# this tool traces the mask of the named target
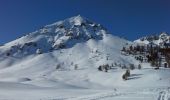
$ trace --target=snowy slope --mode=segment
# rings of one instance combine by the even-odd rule
[[[136,66],[140,63],[133,58],[135,57],[121,55],[121,50],[123,46],[132,44],[132,42],[122,39],[111,34],[101,25],[80,16],[76,16],[62,21],[60,21],[50,25],[47,25],[41,29],[8,43],[0,47],[0,99],[11,100],[139,100],[168,100],[169,96],[169,89],[168,89],[170,80],[168,76],[170,75],[169,69],[165,69],[155,70],[151,68],[149,64],[142,64],[142,69],[140,70],[136,69],[131,72],[131,76],[128,81],[122,80],[122,75],[125,71],[125,69],[121,69],[118,64],[124,65],[128,65],[132,62]],[[98,67],[104,64],[114,65],[113,69],[108,71],[107,73],[98,71]],[[75,71],[75,66],[77,67]]]

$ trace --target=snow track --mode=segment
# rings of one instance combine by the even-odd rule
[[[118,96],[123,94],[114,92],[109,92],[107,93],[100,93],[92,95],[84,96],[75,98],[67,99],[65,100],[101,100],[105,98]]]
[[[167,90],[162,91],[159,93],[158,100],[170,100],[170,94],[169,89]]]
[[[54,99],[48,99],[51,100],[103,100],[104,98],[108,98],[118,96],[123,95],[125,94],[113,92],[108,92],[106,93],[99,93],[90,95],[86,95],[78,97],[62,98],[63,97]],[[42,100],[43,100],[43,99],[42,98]]]
[[[122,92],[116,92],[112,91],[110,92],[102,93],[98,93],[94,94],[81,96],[77,97],[63,98],[49,99],[50,100],[113,100],[111,99],[116,100],[119,98],[121,99],[122,98],[124,99],[122,100],[126,99],[130,100],[134,100],[138,99],[138,97],[134,96],[136,95],[140,95],[138,96],[142,95],[140,96],[146,95],[146,96],[149,95],[152,96],[153,94],[151,91],[148,95],[148,92],[147,93],[141,92],[126,92],[128,93]],[[167,99],[159,99],[162,100],[169,100]],[[131,95],[135,95],[133,96]],[[139,98],[140,99],[140,97]]]
[[[168,100],[166,97],[166,92],[164,91],[160,92],[159,95],[158,100]]]
[[[48,99],[49,100],[119,100],[117,99],[125,100],[123,99],[127,100],[125,99],[130,100],[170,100],[170,92],[167,88],[167,90],[163,90],[158,93],[159,94],[152,92],[154,91],[141,92],[143,91],[133,92],[114,92],[116,91],[105,92],[88,95],[81,96],[75,97],[68,97],[66,98],[62,97],[64,98],[60,97],[62,98]],[[47,99],[43,99],[41,100],[45,100]],[[158,94],[158,98],[157,96]],[[146,98],[143,98],[144,97]]]

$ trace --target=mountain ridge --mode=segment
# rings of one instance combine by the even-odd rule
[[[166,43],[170,43],[170,35],[166,32],[162,32],[159,34],[154,34],[149,36],[145,36],[136,40],[134,40],[134,43],[141,44],[146,44],[146,45],[150,43],[154,43],[154,44],[162,46],[163,45]]]

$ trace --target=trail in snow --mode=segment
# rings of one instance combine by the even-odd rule
[[[168,94],[164,91],[161,91],[159,94],[158,100],[168,100],[167,95]]]
[[[110,97],[114,97],[117,96],[122,95],[124,94],[113,92],[110,92],[106,93],[100,93],[86,96],[79,97],[68,99],[65,100],[99,100]]]
[[[151,100],[156,100],[154,99],[152,97],[157,94],[155,94],[151,92],[145,92],[147,93],[143,92],[120,92],[110,91],[112,92],[99,93],[88,95],[76,97],[72,97],[66,98],[62,97],[54,99],[48,99],[49,100],[117,100],[117,98],[122,98],[124,100],[124,99],[127,100],[134,100],[139,99],[146,100],[146,98],[141,98],[142,95],[142,97],[145,96],[149,96],[147,95],[151,96],[147,98],[151,98],[153,99]],[[168,98],[166,99],[157,99],[160,100],[169,100]],[[42,99],[42,100],[46,100],[46,99]],[[163,98],[165,98],[164,95]],[[158,97],[161,98],[163,97]]]
[[[122,93],[112,92],[107,92],[105,93],[99,93],[88,95],[77,97],[71,97],[67,98],[61,97],[54,99],[48,99],[51,100],[103,100],[105,98],[118,96],[122,95],[126,95]],[[43,100],[43,99],[42,98],[42,100]]]
[[[159,93],[158,100],[170,100],[170,94],[169,89],[167,90],[162,91]]]

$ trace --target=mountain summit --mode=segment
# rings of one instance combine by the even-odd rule
[[[77,43],[88,41],[89,39],[93,39],[100,40],[102,39],[104,35],[108,33],[106,29],[102,26],[79,15],[77,16],[66,19],[62,21],[59,21],[49,25],[47,25],[40,29],[34,32],[28,34],[16,40],[9,43],[5,44],[6,47],[5,50],[1,50],[8,54],[9,55],[13,55],[17,56],[33,54],[37,51],[46,52],[50,52],[54,50],[66,48],[70,48],[71,47]]]

